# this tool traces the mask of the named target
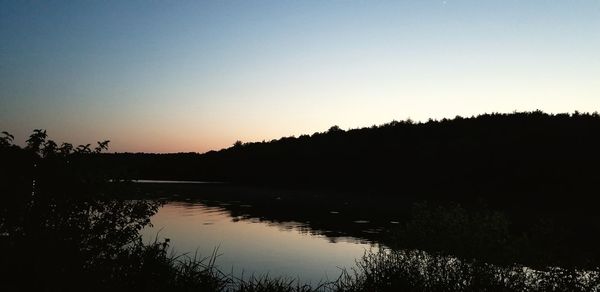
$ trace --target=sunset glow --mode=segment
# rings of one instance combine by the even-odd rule
[[[344,129],[369,126],[410,117],[414,120],[540,109],[549,112],[600,111],[600,1],[455,1],[174,1],[13,1],[0,3],[0,129],[14,134],[21,145],[34,128],[45,128],[53,139],[78,143],[91,143],[104,138],[111,140],[111,152],[203,152],[231,146],[236,140],[259,141],[324,131],[334,124]]]

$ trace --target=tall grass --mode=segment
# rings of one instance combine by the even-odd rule
[[[129,290],[162,291],[170,290],[187,291],[248,291],[283,291],[287,292],[338,291],[356,292],[363,291],[600,291],[600,269],[588,271],[552,267],[542,270],[535,270],[519,265],[499,266],[476,261],[465,261],[452,256],[431,254],[420,250],[394,250],[383,248],[376,250],[367,250],[361,258],[357,260],[355,266],[342,270],[340,276],[335,280],[314,285],[304,284],[300,279],[252,275],[248,278],[234,276],[230,273],[223,273],[216,265],[219,255],[216,248],[209,257],[167,254],[168,244],[156,242],[142,247],[147,258],[140,261],[141,265],[137,270],[138,275],[123,274],[122,281],[134,281],[131,286],[123,287]],[[140,249],[132,252],[139,255]]]
[[[340,280],[332,284],[335,291],[600,291],[600,269],[588,271],[552,267],[542,270],[535,270],[519,265],[500,266],[474,261],[464,261],[451,256],[435,255],[418,250],[391,250],[381,249],[375,252],[367,251],[350,272],[345,271]]]

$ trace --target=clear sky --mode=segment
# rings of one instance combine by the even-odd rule
[[[346,129],[373,125],[409,117],[414,120],[471,115],[487,112],[507,112],[540,109],[549,112],[600,111],[600,1],[515,1],[511,0],[435,1],[294,1],[284,0],[262,1],[0,1],[0,129],[13,133],[20,144],[34,128],[46,128],[51,137],[60,142],[87,143],[110,138],[112,151],[201,152],[230,146],[235,140],[258,141],[325,130],[334,124]]]

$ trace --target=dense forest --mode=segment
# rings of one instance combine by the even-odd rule
[[[536,111],[507,114],[484,114],[476,117],[447,119],[417,123],[410,121],[395,121],[382,125],[344,131],[335,125],[325,132],[295,137],[287,137],[267,142],[236,143],[230,148],[205,153],[153,154],[116,153],[93,156],[97,163],[110,169],[115,177],[147,179],[185,179],[219,181],[239,183],[307,187],[311,186],[383,191],[406,195],[436,195],[441,196],[480,195],[491,196],[498,193],[503,196],[523,194],[544,196],[551,194],[587,195],[596,189],[600,171],[600,114],[549,114]]]

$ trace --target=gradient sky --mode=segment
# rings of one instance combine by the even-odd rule
[[[77,143],[90,143],[104,138],[112,140],[111,151],[200,152],[231,146],[235,140],[258,141],[325,130],[334,124],[346,129],[373,125],[410,117],[414,120],[471,115],[487,112],[506,112],[541,109],[548,112],[600,111],[600,1],[480,1],[183,1],[0,1],[0,129],[15,134],[17,142],[22,143],[34,128],[46,128],[52,139]]]

